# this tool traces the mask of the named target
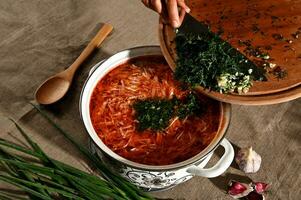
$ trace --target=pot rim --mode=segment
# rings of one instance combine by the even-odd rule
[[[175,170],[183,168],[191,165],[202,160],[209,154],[213,152],[219,145],[225,136],[226,133],[229,126],[231,115],[231,105],[227,103],[222,102],[218,102],[221,111],[220,118],[219,126],[215,137],[207,147],[193,157],[177,163],[166,165],[150,165],[138,163],[124,158],[117,154],[104,144],[95,131],[92,124],[90,116],[90,111],[89,106],[91,95],[96,85],[105,75],[118,66],[123,63],[130,59],[137,57],[144,56],[143,51],[144,49],[147,53],[148,51],[147,55],[159,55],[163,56],[160,47],[156,45],[150,45],[146,46],[139,46],[127,49],[122,50],[118,52],[111,56],[103,62],[100,62],[93,66],[96,68],[90,73],[85,82],[83,86],[80,94],[79,107],[80,115],[84,124],[85,128],[93,142],[100,150],[110,157],[128,166],[138,169],[145,170],[160,171]],[[109,65],[103,69],[106,72],[99,78],[91,79],[95,74],[104,65]],[[139,55],[133,56],[129,55],[125,58],[119,58],[117,57],[123,54],[129,54],[138,50]],[[94,85],[93,89],[86,87],[92,81]],[[88,101],[88,105],[84,105],[89,108],[84,108],[83,102]],[[116,62],[113,64],[109,64],[113,61]],[[87,95],[87,90],[91,91]]]

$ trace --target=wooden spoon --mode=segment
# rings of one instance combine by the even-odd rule
[[[49,78],[39,86],[35,93],[35,97],[37,102],[41,104],[51,104],[61,99],[66,93],[70,87],[75,73],[78,68],[93,51],[100,46],[100,45],[108,35],[113,29],[112,25],[106,24],[101,27],[101,28],[96,35],[90,42],[80,55],[70,67],[63,71]]]

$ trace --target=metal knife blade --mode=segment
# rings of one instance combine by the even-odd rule
[[[181,26],[177,29],[178,33],[189,34],[198,35],[202,35],[207,33],[210,32],[208,26],[201,22],[200,22],[190,15],[191,14],[186,13],[183,21]]]

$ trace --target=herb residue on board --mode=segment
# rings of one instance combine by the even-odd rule
[[[137,127],[139,131],[143,131],[149,129],[156,131],[161,131],[168,127],[170,122],[173,117],[177,117],[181,120],[193,115],[199,115],[201,112],[201,106],[199,101],[197,95],[193,93],[189,93],[185,98],[179,99],[175,96],[171,99],[150,99],[138,100],[134,102],[133,107],[135,111],[135,117],[138,121],[138,125]]]
[[[176,63],[175,78],[194,87],[199,85],[208,89],[218,91],[221,93],[235,92],[240,93],[246,93],[252,85],[253,80],[263,81],[266,80],[265,73],[266,73],[265,69],[257,67],[255,64],[250,61],[242,54],[235,49],[228,43],[219,38],[219,36],[208,31],[208,33],[203,35],[189,35],[177,33],[175,40],[178,59]]]

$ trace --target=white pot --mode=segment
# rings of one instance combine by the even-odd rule
[[[93,127],[90,117],[89,103],[93,91],[98,82],[110,71],[119,65],[129,59],[140,56],[153,55],[162,55],[161,51],[159,46],[143,46],[122,51],[112,56],[103,62],[101,62],[94,66],[82,90],[82,93],[80,99],[80,111],[84,125],[94,144],[92,147],[101,157],[106,164],[112,169],[116,170],[124,177],[134,184],[146,190],[151,191],[166,189],[188,180],[194,176],[210,177],[215,177],[221,175],[230,165],[234,157],[234,151],[232,146],[227,139],[224,138],[230,119],[230,105],[220,102],[221,112],[220,122],[216,137],[213,140],[205,149],[193,157],[181,162],[169,165],[165,165],[159,166],[142,164],[134,162],[122,157],[115,153],[104,144],[98,136]],[[217,163],[212,168],[204,168],[210,159],[214,151],[220,144],[225,150],[223,155]]]

